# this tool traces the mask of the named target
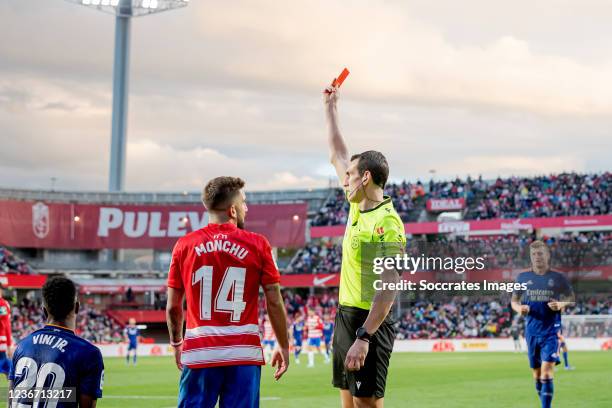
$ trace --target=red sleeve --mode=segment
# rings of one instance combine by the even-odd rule
[[[11,321],[12,323],[11,316],[11,310],[8,301],[6,301],[6,306],[8,313],[6,317],[6,322],[5,327],[6,329],[7,347],[11,347],[13,342],[12,336],[12,332]]]
[[[280,274],[279,272],[272,254],[272,249],[269,243],[266,238],[262,236],[261,253],[262,260],[262,264],[261,285],[265,285],[272,284],[280,282]]]
[[[172,288],[181,289],[184,287],[182,277],[181,271],[182,261],[182,249],[180,245],[180,240],[175,245],[173,249],[171,262],[168,275],[167,286]]]

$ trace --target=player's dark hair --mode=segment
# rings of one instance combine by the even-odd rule
[[[42,293],[45,307],[49,315],[55,320],[62,321],[75,309],[76,297],[77,292],[75,283],[66,277],[55,277],[48,280],[42,287]]]
[[[202,200],[205,206],[209,211],[214,210],[225,210],[232,202],[239,193],[240,190],[244,187],[245,183],[241,178],[225,176],[215,178],[209,181],[205,187],[202,194]]]
[[[388,178],[389,170],[388,162],[383,154],[377,151],[370,150],[362,153],[353,155],[350,160],[351,161],[358,159],[357,169],[361,177],[367,171],[369,171],[372,177],[374,183],[382,188],[384,188]]]

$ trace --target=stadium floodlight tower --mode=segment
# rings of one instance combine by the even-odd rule
[[[131,18],[165,11],[186,6],[190,0],[67,0],[67,1],[92,8],[115,15],[116,19],[113,84],[112,125],[109,191],[123,191],[125,173],[127,114],[129,57],[130,27]]]

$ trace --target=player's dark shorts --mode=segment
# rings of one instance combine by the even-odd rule
[[[137,343],[135,342],[130,342],[128,346],[128,351],[135,350],[137,350]]]
[[[528,356],[531,369],[532,368],[540,368],[543,362],[550,362],[558,364],[560,362],[558,354],[559,345],[558,342],[558,338],[556,334],[548,334],[550,335],[537,336],[527,335],[526,340],[528,348]]]
[[[348,351],[356,339],[356,330],[363,325],[368,315],[368,310],[345,306],[340,306],[335,317],[335,329],[333,335],[333,387],[349,390],[354,397],[373,397],[380,398],[384,397],[389,362],[396,333],[390,313],[374,335],[371,340],[368,353],[366,357],[365,364],[359,371],[349,371],[345,369],[344,363]]]
[[[8,375],[11,369],[11,361],[7,356],[6,352],[0,352],[0,373]]]
[[[261,366],[257,365],[236,365],[194,369],[183,367],[179,387],[178,408],[215,408],[219,402],[219,408],[259,408],[260,390]]]
[[[297,347],[302,347],[302,345],[303,341],[301,337],[295,337],[294,340],[294,346]]]

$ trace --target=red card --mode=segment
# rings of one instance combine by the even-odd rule
[[[338,88],[340,87],[349,74],[349,70],[346,68],[344,68],[340,75],[332,82],[332,86]]]

